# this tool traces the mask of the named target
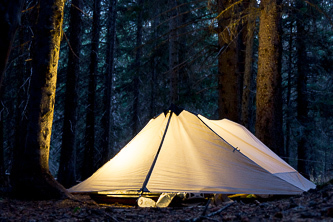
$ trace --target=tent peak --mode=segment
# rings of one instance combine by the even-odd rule
[[[183,109],[179,107],[174,104],[171,104],[169,108],[170,109],[165,110],[164,112],[165,116],[168,112],[169,111],[173,112],[174,113],[178,116],[184,109]]]

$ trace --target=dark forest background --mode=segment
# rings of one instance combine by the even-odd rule
[[[196,0],[69,0],[65,3],[63,31],[60,53],[49,166],[51,173],[69,187],[72,183],[65,179],[69,169],[63,166],[71,162],[72,180],[82,180],[90,175],[131,140],[149,120],[166,109],[173,103],[192,112],[199,113],[211,119],[229,118],[244,125],[255,134],[258,57],[260,12],[262,6],[256,1]],[[280,53],[279,68],[282,111],[281,125],[283,130],[277,143],[282,143],[279,155],[297,169],[303,164],[303,174],[319,184],[333,177],[333,37],[332,24],[333,2],[316,0],[284,0],[277,1],[280,12],[279,27],[280,44],[276,45]],[[31,77],[31,47],[34,33],[32,28],[36,19],[38,1],[30,0],[25,2],[20,26],[15,37],[1,90],[0,119],[1,173],[11,174],[14,147],[19,145],[23,136],[22,132],[27,116],[27,105],[30,98],[29,90]],[[235,101],[234,109],[225,110],[227,99]],[[233,77],[225,77],[230,70]]]

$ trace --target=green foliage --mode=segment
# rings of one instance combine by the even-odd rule
[[[78,206],[74,208],[73,213],[79,213],[81,211],[81,207],[78,207]]]

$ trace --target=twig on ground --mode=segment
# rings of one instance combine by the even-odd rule
[[[235,203],[236,202],[232,202],[230,203],[217,211],[211,213],[206,216],[209,217],[210,217],[220,213],[224,210],[231,206],[231,205]]]
[[[211,201],[211,199],[209,199],[206,204],[203,212],[201,216],[205,216],[207,210]]]
[[[207,209],[209,205],[210,201],[207,202],[209,203],[207,203],[203,212],[199,217],[191,219],[185,220],[183,221],[186,222],[198,222],[203,220],[203,219],[215,221],[219,221],[212,218],[208,218],[214,216],[221,213],[224,210],[231,206],[231,205],[235,203],[236,202],[232,202],[218,210],[209,214],[206,217],[205,214]]]
[[[104,210],[103,212],[105,215],[106,216],[114,222],[118,222],[120,221],[116,219],[118,218],[112,216],[106,212]]]

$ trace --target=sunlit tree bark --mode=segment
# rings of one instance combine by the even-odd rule
[[[43,199],[64,197],[69,195],[65,189],[54,179],[49,170],[49,154],[54,108],[57,73],[63,19],[64,7],[65,0],[44,0],[39,2],[39,15],[38,20],[34,28],[34,40],[32,52],[32,67],[33,71],[31,81],[30,96],[28,118],[28,124],[27,135],[24,149],[19,157],[14,160],[13,171],[13,190],[15,195],[22,198],[34,198]]]
[[[255,129],[257,137],[266,145],[279,155],[284,155],[282,123],[282,106],[281,83],[281,44],[279,23],[281,14],[280,9],[279,0],[262,0],[260,6],[260,16],[259,39],[259,54],[258,61],[257,84],[256,107],[256,120]]]
[[[228,8],[234,1],[218,0],[218,13],[223,15],[219,19],[218,23],[219,27],[218,42],[219,46],[218,69],[218,91],[219,95],[218,102],[219,118],[226,118],[236,122],[240,122],[241,108],[242,84],[242,75],[239,71],[239,41],[238,28],[230,26],[233,17],[235,12],[235,7]]]

